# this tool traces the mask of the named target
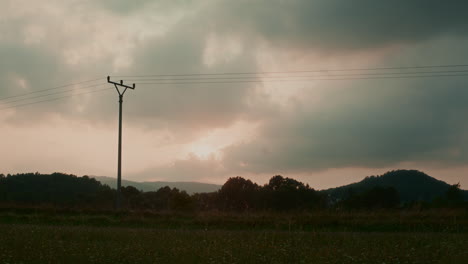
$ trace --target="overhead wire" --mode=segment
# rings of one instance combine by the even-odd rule
[[[457,70],[455,71],[433,71],[411,72],[404,72],[374,73],[359,73],[337,74],[312,75],[291,75],[287,76],[283,75],[269,76],[263,76],[259,77],[253,76],[245,76],[223,77],[201,77],[192,78],[194,77],[186,78],[134,78],[126,79],[126,81],[155,81],[194,80],[212,80],[237,79],[241,79],[274,78],[304,78],[327,77],[335,77],[358,76],[369,76],[404,75],[402,76],[411,75],[421,75],[454,73],[455,74],[468,73],[468,70]]]
[[[13,108],[17,108],[40,103],[58,100],[62,99],[67,98],[73,97],[78,95],[82,95],[94,93],[101,92],[113,89],[115,88],[102,88],[104,89],[95,90],[86,92],[78,93],[66,96],[59,97],[45,100],[37,101],[29,103],[22,104],[10,106],[8,107],[0,108],[0,110],[4,110]]]
[[[468,76],[468,64],[447,64],[445,65],[433,65],[413,66],[391,67],[332,69],[304,70],[292,71],[236,72],[212,73],[165,74],[141,75],[115,75],[111,77],[129,78],[124,81],[133,81],[139,85],[160,85],[213,84],[244,83],[297,82],[318,81],[366,80],[377,79],[399,79],[418,78],[461,77]],[[108,88],[79,93],[75,92],[79,90],[101,86],[108,83],[96,83],[82,87],[83,84],[95,82],[104,78],[94,78],[96,79],[87,80],[35,91],[18,95],[0,98],[0,103],[7,104],[14,104],[7,107],[0,108],[2,110],[72,97],[74,96],[108,90],[114,88]],[[15,104],[16,103],[41,98],[45,98],[59,94],[69,93],[70,91],[74,94],[45,100],[35,101],[23,104]],[[77,86],[71,89],[39,95],[31,97],[31,95],[66,88],[72,86]],[[322,73],[311,75],[296,75],[300,73]],[[417,69],[434,69],[421,71]],[[7,100],[17,98],[19,98],[11,101]]]
[[[0,102],[2,104],[8,104],[15,103],[23,101],[26,101],[39,98],[46,97],[54,95],[72,92],[76,92],[78,89],[67,89],[69,90],[60,91],[52,93],[45,94],[31,97],[17,99],[15,100],[4,102]],[[108,83],[99,83],[101,84],[96,84],[83,87],[81,87],[79,88],[81,89],[97,87],[107,84]]]
[[[246,72],[234,72],[212,73],[197,73],[175,74],[158,74],[136,75],[113,75],[112,77],[132,78],[133,77],[166,77],[189,76],[204,76],[227,75],[257,75],[270,74],[293,73],[301,73],[324,72],[331,72],[354,71],[368,71],[391,70],[398,70],[419,69],[442,68],[451,68],[468,67],[468,64],[446,64],[444,65],[434,65],[412,66],[388,67],[360,68],[356,68],[328,69],[304,70],[282,71]]]
[[[318,78],[296,79],[276,79],[272,80],[258,79],[229,80],[221,81],[201,81],[179,82],[150,81],[139,82],[135,82],[135,84],[155,84],[166,85],[195,84],[216,84],[239,83],[263,83],[268,82],[296,82],[319,81],[332,81],[355,80],[361,80],[384,79],[398,79],[421,78],[449,77],[461,77],[468,76],[468,72],[467,74],[461,74],[427,75],[399,76],[380,76],[368,77],[330,78]]]
[[[26,93],[21,94],[17,95],[0,98],[0,101],[6,100],[14,98],[26,96],[31,94],[40,93],[47,91],[53,90],[60,89],[72,86],[79,85],[86,83],[94,82],[95,81],[101,80],[104,78],[100,77],[102,78],[97,78],[89,80],[87,80],[79,82],[71,83],[54,87],[50,88],[43,89]]]

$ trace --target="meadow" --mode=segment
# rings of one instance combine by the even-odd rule
[[[214,212],[198,213],[109,212],[42,209],[1,209],[0,214],[0,263],[468,263],[468,219],[466,210],[438,210],[415,212],[390,211],[368,212],[339,212],[327,211],[311,213],[267,213],[244,214]]]

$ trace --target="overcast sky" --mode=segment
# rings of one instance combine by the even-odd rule
[[[468,5],[465,1],[407,0],[382,1],[368,0],[343,1],[333,0],[197,0],[128,1],[124,0],[0,0],[0,167],[2,173],[33,172],[63,172],[81,175],[115,176],[117,167],[118,94],[115,90],[87,93],[112,86],[104,85],[106,76],[129,83],[137,82],[136,90],[127,91],[124,99],[123,178],[130,180],[198,181],[223,184],[230,176],[243,176],[261,184],[277,173],[303,181],[318,189],[342,185],[398,168],[420,170],[451,184],[460,182],[463,188],[468,189],[468,76],[451,77],[368,79],[343,78],[339,80],[268,81],[268,74],[257,75],[254,82],[171,84],[140,84],[137,75],[260,72],[280,72],[284,78],[354,73],[332,71],[337,69],[366,69],[436,65],[468,65]],[[96,80],[49,91],[62,94],[47,96],[47,92],[34,92],[89,80]],[[468,71],[468,67],[420,69],[416,71],[452,70]],[[311,71],[320,69],[331,71],[297,74],[290,71]],[[34,102],[73,95],[65,98],[39,103]],[[24,94],[29,96],[8,98]],[[402,72],[398,69],[385,72]]]

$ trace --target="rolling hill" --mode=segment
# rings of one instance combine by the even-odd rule
[[[351,193],[360,193],[377,186],[386,187],[393,187],[399,192],[401,202],[418,201],[431,201],[436,198],[444,195],[450,186],[450,185],[445,182],[436,179],[418,170],[397,170],[393,171],[390,171],[380,176],[371,176],[366,178],[359,182],[335,188],[328,189],[323,191],[333,200],[337,201],[346,198]],[[468,191],[463,191],[465,200],[468,200]]]
[[[139,182],[124,180],[122,180],[122,186],[132,186],[139,190],[146,192],[151,191],[156,191],[161,188],[167,186],[171,188],[175,188],[186,191],[188,194],[214,192],[220,189],[221,187],[220,185],[194,182],[165,182],[161,181],[147,182]],[[116,188],[116,178],[101,176],[94,176],[92,177],[104,184],[108,185],[112,188]]]

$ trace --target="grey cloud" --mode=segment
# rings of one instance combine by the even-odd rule
[[[257,112],[252,109],[253,84],[195,84],[193,85],[139,85],[136,91],[129,92],[125,98],[125,116],[127,124],[152,128],[168,129],[173,132],[190,134],[207,128],[227,126],[238,118],[253,118],[246,112]],[[198,12],[186,16],[163,36],[157,36],[135,41],[136,47],[132,57],[133,66],[123,74],[131,75],[173,73],[256,71],[256,63],[253,49],[249,47],[229,61],[221,62],[211,69],[203,63],[203,54],[208,36],[212,33]],[[4,63],[0,67],[3,83],[8,81],[7,73],[12,72],[23,77],[31,84],[31,92],[61,84],[77,82],[109,71],[115,61],[110,54],[100,58],[96,63],[71,65],[64,61],[63,50],[55,50],[48,46],[47,39],[40,43],[29,45],[23,43],[22,38],[19,34],[15,40],[1,44],[1,51]],[[18,122],[22,120],[26,122],[34,122],[42,120],[52,112],[65,118],[85,119],[89,122],[109,123],[115,121],[117,105],[117,94],[98,94],[49,102],[20,109],[11,117],[10,121]],[[7,96],[20,94],[17,84],[11,84],[8,89],[1,89],[0,95]],[[20,31],[32,22],[22,17],[22,23],[16,31]],[[60,43],[54,43],[53,47],[60,47]],[[161,5],[171,6],[166,3],[157,3]],[[106,81],[104,75],[101,82]],[[77,111],[79,104],[81,109]],[[98,10],[93,12],[99,14]]]
[[[320,112],[313,112],[304,107],[303,111],[294,111],[264,125],[259,138],[255,141],[230,147],[225,150],[227,165],[232,168],[265,173],[280,170],[304,172],[329,168],[360,167],[383,167],[409,161],[414,162],[439,162],[445,164],[465,164],[468,160],[468,125],[458,117],[468,114],[466,103],[468,97],[464,80],[460,79],[447,87],[447,82],[439,80],[435,81],[429,86],[424,82],[408,84],[398,87],[376,83],[370,88],[352,88],[354,95],[343,98],[343,94],[336,94],[328,97],[328,105],[321,107]],[[391,90],[391,94],[384,91]]]
[[[444,34],[466,35],[468,31],[468,22],[466,15],[468,8],[468,3],[461,1],[453,1],[445,2],[434,0],[422,0],[408,1],[404,0],[388,1],[361,0],[353,1],[329,0],[295,0],[291,1],[273,0],[254,1],[243,0],[239,1],[223,1],[211,11],[218,21],[213,21],[213,26],[222,31],[249,32],[253,35],[260,35],[274,44],[287,48],[311,48],[332,51],[373,48],[390,44],[411,43],[429,39]]]
[[[62,57],[55,51],[48,48],[46,44],[36,45],[29,45],[18,42],[15,43],[6,43],[0,44],[0,56],[2,59],[0,66],[0,81],[5,85],[0,90],[0,98],[4,98],[0,103],[0,108],[9,108],[15,111],[6,121],[12,124],[19,125],[29,125],[33,122],[45,122],[50,115],[81,119],[85,118],[90,121],[94,118],[98,116],[102,119],[103,115],[91,115],[85,112],[77,112],[76,109],[79,103],[88,101],[81,96],[66,98],[59,100],[48,101],[43,103],[33,104],[37,102],[72,95],[72,92],[64,92],[75,88],[77,93],[89,92],[103,87],[98,87],[83,89],[86,85],[76,87],[72,86],[64,87],[64,89],[50,90],[42,93],[35,93],[44,89],[50,89],[62,85],[85,80],[89,80],[89,76],[97,77],[94,75],[86,75],[100,66],[72,66],[65,64]],[[110,111],[103,108],[100,112],[110,115]],[[24,80],[25,88],[21,87],[20,80]],[[97,96],[95,102],[102,100],[102,97]],[[105,78],[103,75],[101,83],[105,82]],[[25,96],[13,97],[20,95],[29,94]]]
[[[160,13],[173,11],[179,9],[184,9],[188,7],[194,6],[198,4],[203,1],[181,0],[93,0],[92,2],[103,10],[112,12],[121,15],[130,15],[138,12],[144,9],[152,9],[158,11]]]
[[[273,119],[265,120],[258,137],[252,142],[238,144],[225,149],[225,165],[233,170],[254,171],[258,173],[274,173],[278,171],[307,172],[333,168],[360,167],[379,168],[398,165],[403,162],[413,162],[413,164],[430,164],[437,167],[460,166],[468,163],[468,125],[462,117],[468,115],[466,80],[466,75],[454,78],[433,78],[390,80],[370,80],[330,82],[323,82],[311,88],[314,92],[302,94],[305,101],[319,94],[322,99],[320,105],[312,105],[305,103],[297,103],[293,111],[284,111]],[[449,38],[424,43],[401,51],[398,55],[390,57],[384,62],[390,64],[401,64],[401,60],[415,62],[422,61],[426,64],[435,64],[443,62],[466,61],[468,55],[464,49],[467,39]],[[446,53],[450,49],[454,53]]]
[[[0,89],[0,96],[6,96],[22,91],[12,91],[9,89],[15,89],[17,85],[13,83],[10,77],[14,77],[23,78],[29,81],[30,86],[40,85],[46,82],[44,76],[49,76],[51,72],[57,72],[59,62],[58,58],[51,53],[39,48],[31,47],[27,47],[22,45],[12,44],[0,44],[0,56],[2,59],[0,66],[0,75],[3,80],[2,83],[6,84],[4,89]]]
[[[147,0],[130,0],[132,1],[124,0],[98,0],[97,3],[101,5],[104,9],[119,13],[129,13],[145,7],[148,3],[154,2],[155,1]]]
[[[225,171],[220,165],[218,161],[214,159],[203,160],[198,158],[195,156],[191,156],[186,159],[177,160],[173,163],[162,166],[147,169],[141,172],[133,174],[131,178],[137,178],[141,180],[155,180],[153,179],[172,181],[202,181],[208,179],[212,180],[217,178],[224,180],[223,176]]]
[[[227,126],[237,119],[242,118],[248,119],[257,116],[245,114],[257,111],[256,106],[249,104],[249,100],[255,95],[252,83],[244,83],[188,84],[168,85],[154,84],[148,85],[138,84],[138,80],[130,80],[129,82],[137,82],[138,89],[126,98],[129,102],[127,112],[130,118],[140,123],[165,125],[181,130],[191,129],[195,130],[208,127],[218,127]],[[172,31],[162,38],[156,38],[142,45],[134,58],[134,66],[129,75],[161,74],[212,73],[249,71],[256,71],[255,57],[251,48],[247,46],[239,55],[234,57],[229,61],[220,62],[214,67],[210,67],[204,64],[203,55],[208,37],[211,32],[207,31],[202,22],[198,20],[198,16],[183,21]],[[141,82],[159,82],[150,80]]]
[[[294,47],[337,49],[365,48],[392,43],[427,38],[445,32],[465,32],[466,20],[461,18],[466,4],[460,3],[440,5],[433,1],[395,1],[389,2],[361,1],[283,1],[223,1],[203,2],[196,11],[186,16],[164,36],[137,42],[136,51],[133,55],[133,66],[127,74],[215,72],[256,71],[257,67],[255,57],[256,38],[252,34],[259,34],[274,43]],[[257,99],[251,84],[203,84],[205,85],[175,86],[139,86],[137,91],[127,98],[126,113],[136,122],[161,126],[176,126],[177,129],[228,125],[234,120],[240,118],[250,118],[259,111],[264,111],[272,106],[261,104],[253,105],[248,102]],[[245,48],[243,53],[231,61],[220,64],[213,68],[206,67],[203,63],[202,57],[207,37],[212,33],[222,36],[236,35],[244,42]],[[115,100],[98,97],[87,102],[87,109],[80,113],[54,107],[62,102],[48,104],[59,110],[62,114],[99,120],[107,120],[114,117]],[[104,8],[120,10],[138,10],[148,5],[168,7],[195,5],[190,1],[161,1],[155,2],[143,0],[139,1],[100,1]],[[98,65],[69,68],[65,67],[58,62],[54,62],[60,70],[62,77],[67,76],[73,79],[76,72],[92,72],[90,68],[104,73],[112,62],[112,58],[104,58]],[[48,63],[44,63],[39,67],[34,67],[36,71],[51,70]],[[49,72],[48,76],[56,75]]]
[[[50,83],[56,82],[63,72],[63,68],[59,57],[54,53],[40,47],[34,47],[18,44],[13,44],[8,43],[4,44],[0,44],[0,56],[3,60],[0,64],[0,80],[4,86],[0,90],[0,98],[5,99],[0,101],[0,108],[6,108],[37,101],[42,98],[28,100],[18,101],[30,97],[38,96],[38,94],[32,94],[26,97],[22,97],[8,98],[8,97],[25,94],[45,87],[50,88]],[[60,101],[54,109],[48,105],[39,105],[33,110],[30,108],[16,108],[16,115],[12,116],[8,121],[19,123],[27,122],[31,121],[30,113],[39,109],[43,116],[63,108],[57,106],[65,103]],[[35,121],[42,119],[36,117]],[[21,85],[22,80],[24,87]]]

